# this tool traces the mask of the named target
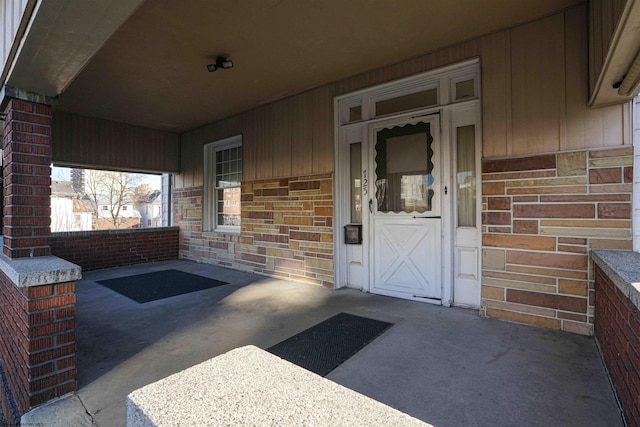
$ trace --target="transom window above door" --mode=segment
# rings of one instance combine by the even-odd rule
[[[426,73],[417,78],[415,76],[382,85],[375,89],[354,93],[350,98],[342,100],[339,113],[341,125],[355,124],[378,118],[385,117],[447,105],[479,98],[479,69],[477,60],[471,60],[461,66],[457,65],[440,69],[432,73]]]

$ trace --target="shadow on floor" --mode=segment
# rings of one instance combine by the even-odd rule
[[[77,325],[79,396],[99,427],[125,425],[125,395],[138,388],[237,347],[250,344],[265,349],[340,312],[345,312],[395,323],[391,328],[327,376],[331,380],[439,427],[458,426],[510,426],[514,425],[615,426],[622,422],[593,338],[481,318],[474,311],[433,305],[368,294],[348,289],[333,291],[310,285],[273,279],[186,261],[172,261],[85,273],[77,288]],[[225,281],[228,285],[143,304],[138,304],[100,285],[95,281],[172,268]]]

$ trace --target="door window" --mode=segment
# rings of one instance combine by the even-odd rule
[[[398,126],[382,130],[377,133],[376,148],[376,196],[378,212],[391,212],[422,213],[432,211],[434,207],[434,163],[433,138],[430,132],[430,123],[419,123],[414,125]]]

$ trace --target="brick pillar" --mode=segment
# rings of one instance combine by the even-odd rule
[[[7,328],[0,336],[0,360],[2,364],[5,384],[0,384],[0,388],[6,393],[0,401],[10,424],[19,422],[19,417],[32,408],[52,399],[77,390],[77,383],[75,329],[75,282],[60,283],[36,286],[18,287],[4,274],[0,272],[0,304],[4,309],[0,311],[0,324]]]
[[[81,269],[72,263],[50,255],[50,179],[52,120],[51,106],[33,101],[47,98],[5,87],[5,97],[1,104],[5,114],[5,123],[3,136],[4,218],[3,225],[4,243],[0,266],[0,403],[10,425],[17,425],[22,415],[31,409],[51,399],[77,390],[75,311],[75,281],[81,278]]]
[[[17,99],[10,99],[5,108],[5,125],[3,139],[4,214],[3,225],[4,242],[3,253],[10,258],[51,255],[48,240],[50,233],[50,197],[51,175],[50,166],[52,159],[51,155],[52,113],[50,106]]]

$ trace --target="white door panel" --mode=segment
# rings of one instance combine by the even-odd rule
[[[371,292],[410,299],[440,303],[442,296],[442,216],[443,211],[442,196],[442,175],[438,115],[425,118],[420,121],[405,122],[397,121],[371,125],[371,170],[375,172],[374,179],[375,194],[370,205],[372,232],[371,248],[373,261]]]
[[[439,299],[441,295],[440,219],[391,218],[376,218],[375,241],[375,268],[373,292],[410,298],[424,298]]]

